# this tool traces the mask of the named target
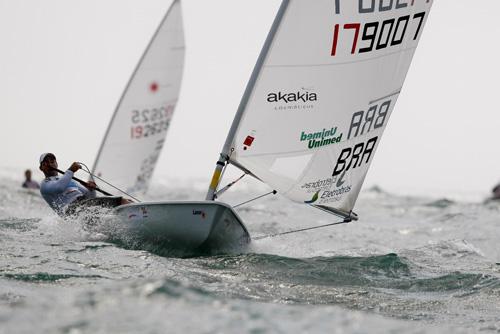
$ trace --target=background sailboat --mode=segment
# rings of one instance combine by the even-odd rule
[[[244,225],[232,208],[223,203],[214,201],[227,187],[218,190],[222,172],[228,164],[234,165],[248,174],[266,183],[283,195],[296,202],[313,206],[337,215],[348,221],[358,218],[352,211],[369,167],[400,92],[432,4],[431,0],[398,1],[284,0],[280,8],[243,97],[217,164],[205,201],[195,202],[172,202],[132,204],[116,209],[124,222],[143,227],[153,237],[162,236],[176,244],[191,247],[231,244],[250,240]],[[141,224],[132,224],[133,219],[139,219]]]
[[[115,110],[94,163],[93,173],[119,188],[131,193],[144,193],[148,188],[155,166],[164,144],[166,135],[178,100],[182,78],[185,54],[185,46],[181,5],[180,0],[175,0],[170,7],[150,42],[129,81]],[[112,190],[103,185],[103,189]]]

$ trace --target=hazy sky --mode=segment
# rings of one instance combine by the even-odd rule
[[[164,0],[0,0],[0,107],[2,130],[0,134],[0,166],[19,167],[21,176],[23,168],[37,168],[37,157],[44,151],[55,152],[62,168],[76,160],[92,164],[114,108],[136,64],[170,3]],[[500,0],[435,0],[433,7],[403,89],[367,177],[366,185],[378,184],[389,190],[408,193],[449,195],[473,193],[487,196],[492,186],[500,180],[500,154],[499,145],[500,114],[498,106],[500,65],[500,27],[498,20]],[[275,0],[183,0],[183,7],[187,49],[184,79],[180,99],[155,176],[209,179],[242,94],[280,2]]]

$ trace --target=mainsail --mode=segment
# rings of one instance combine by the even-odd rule
[[[101,177],[113,185],[132,193],[146,192],[157,161],[164,144],[166,134],[169,127],[179,94],[183,70],[185,49],[181,5],[179,0],[175,0],[172,4],[149,44],[134,72],[120,100],[109,125],[94,165],[93,173]]]
[[[400,92],[432,4],[431,0],[286,0],[283,1],[241,103],[221,155],[226,160],[266,183],[291,200],[315,206],[347,218],[351,214],[369,167]],[[211,184],[212,191],[217,181]]]

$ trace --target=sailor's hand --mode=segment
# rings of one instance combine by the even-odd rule
[[[71,166],[69,167],[69,171],[70,170],[74,173],[80,169],[81,169],[81,165],[77,162],[73,162]]]
[[[92,181],[88,181],[86,184],[86,187],[91,190],[95,190],[97,187],[96,183]]]

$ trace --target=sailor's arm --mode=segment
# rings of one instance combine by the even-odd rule
[[[80,190],[84,193],[85,197],[90,198],[94,198],[96,197],[96,193],[95,188],[96,190],[97,186],[94,182],[90,181],[88,181],[85,186],[78,184],[77,185]]]
[[[96,190],[97,186],[93,181],[89,181],[84,185],[82,185],[78,183],[76,185],[84,195],[85,197],[90,198],[94,198],[96,197],[96,193],[95,188]],[[65,174],[69,172],[70,171],[75,172],[80,169],[81,169],[81,165],[77,162],[73,162],[73,163]]]
[[[47,182],[43,182],[41,191],[46,194],[53,193],[59,193],[65,191],[71,181],[74,174],[77,170],[81,168],[81,167],[78,163],[74,162],[60,179]]]
[[[41,191],[48,194],[51,193],[60,193],[64,191],[66,189],[72,178],[73,174],[74,173],[69,170],[65,172],[65,173],[60,179],[51,181],[49,182],[43,182]]]

